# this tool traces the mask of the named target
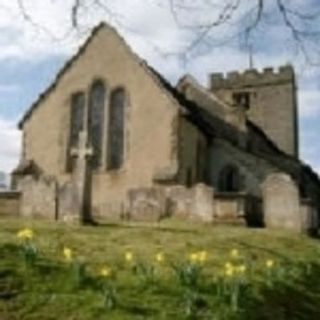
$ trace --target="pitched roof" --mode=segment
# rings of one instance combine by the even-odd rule
[[[307,165],[295,157],[285,153],[268,137],[262,129],[249,120],[247,120],[248,133],[241,132],[235,127],[227,123],[220,118],[213,115],[193,101],[189,100],[186,96],[174,87],[158,72],[149,66],[149,68],[158,78],[165,89],[178,101],[180,105],[184,107],[186,111],[185,117],[200,129],[204,134],[215,137],[227,140],[233,145],[238,148],[242,148],[239,144],[239,135],[245,135],[249,145],[252,145],[250,152],[255,155],[263,158],[282,170],[286,171],[297,180],[300,180],[302,174],[307,175],[320,189],[320,177],[313,171],[311,167]],[[257,137],[261,140],[256,141]],[[248,150],[243,151],[248,152]]]

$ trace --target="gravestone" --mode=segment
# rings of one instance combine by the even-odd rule
[[[192,217],[190,217],[203,222],[211,222],[213,221],[214,213],[214,193],[213,188],[210,187],[202,183],[200,183],[193,187],[193,192],[192,213]]]
[[[20,214],[25,217],[41,217],[54,220],[56,219],[57,209],[57,203],[56,199],[57,189],[57,184],[55,178],[51,176],[47,176],[42,174],[38,177],[31,175],[26,175],[20,178],[18,185],[18,189],[21,193],[20,206]]]
[[[154,187],[152,188],[140,188],[129,190],[128,195],[129,204],[128,213],[128,218],[134,221],[138,221],[157,222],[166,217],[167,215],[167,201],[164,188],[158,187]]]
[[[74,168],[72,174],[72,180],[71,184],[72,194],[72,207],[70,211],[71,217],[66,216],[67,220],[79,220],[80,223],[88,223],[92,222],[91,209],[91,198],[92,176],[91,168],[90,163],[90,159],[93,155],[93,149],[88,146],[88,135],[86,131],[81,131],[79,134],[79,139],[78,148],[71,149],[71,155],[76,159]]]
[[[298,187],[289,175],[282,173],[273,173],[268,176],[263,184],[263,201],[265,222],[266,228],[278,228],[285,229],[297,232],[303,232],[303,223],[300,208],[300,199]]]

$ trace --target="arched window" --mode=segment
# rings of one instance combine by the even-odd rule
[[[117,169],[121,167],[123,163],[124,153],[124,126],[125,104],[125,93],[124,89],[120,88],[115,90],[111,93],[110,104],[109,121],[108,144],[108,169]]]
[[[88,121],[88,133],[92,148],[93,148],[93,156],[91,159],[91,165],[93,169],[97,168],[101,165],[102,155],[102,147],[104,127],[104,116],[105,102],[106,90],[103,82],[99,80],[99,81],[94,82],[91,88],[89,98]]]
[[[236,192],[240,191],[241,187],[240,176],[238,168],[230,165],[225,167],[224,167],[219,174],[218,189],[221,192]]]
[[[85,95],[83,92],[79,92],[72,95],[71,99],[70,120],[70,131],[67,152],[67,171],[70,172],[73,170],[74,164],[74,160],[71,155],[71,148],[77,148],[79,140],[79,134],[84,128],[85,101]]]

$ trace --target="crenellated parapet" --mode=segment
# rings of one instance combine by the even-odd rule
[[[269,68],[265,68],[261,71],[254,69],[249,69],[241,73],[237,71],[226,73],[228,74],[218,73],[214,73],[210,75],[210,89],[213,91],[221,89],[227,89],[241,87],[241,88],[245,87],[260,86],[273,85],[279,83],[291,82],[294,81],[294,70],[291,65],[287,65],[279,68],[280,69]]]

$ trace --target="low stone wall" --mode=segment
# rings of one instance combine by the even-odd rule
[[[158,221],[164,218],[173,216],[184,219],[210,223],[215,222],[240,224],[258,227],[263,227],[262,199],[244,193],[215,193],[212,187],[202,184],[198,184],[191,188],[187,188],[181,185],[169,186],[159,186],[151,188],[143,188],[132,190],[128,193],[128,198],[127,217],[132,220],[139,221]]]
[[[18,192],[0,192],[0,216],[17,216],[19,215],[20,201],[20,193]]]
[[[246,195],[239,193],[216,193],[214,200],[214,220],[218,222],[236,222],[245,224],[246,210]]]
[[[183,186],[159,186],[151,188],[142,188],[128,191],[128,218],[137,221],[158,221],[166,217],[174,216],[186,219],[195,220],[205,222],[213,222],[214,198],[213,189],[203,184],[198,184],[192,188],[187,188]]]

